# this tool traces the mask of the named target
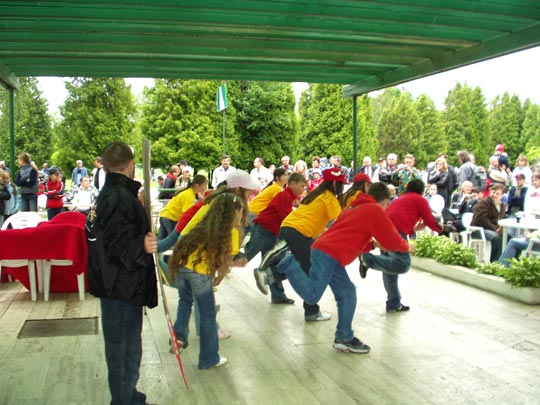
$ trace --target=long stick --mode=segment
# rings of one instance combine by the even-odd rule
[[[158,264],[157,255],[154,253],[153,257],[154,261],[155,269],[161,293],[162,301],[167,323],[172,347],[179,366],[183,382],[187,391],[189,389],[185,375],[183,365],[180,354],[181,349],[179,347],[176,335],[170,315],[167,299]],[[150,143],[147,139],[143,139],[142,146],[143,164],[144,196],[145,208],[147,215],[147,219],[152,230],[151,200],[150,197],[150,186],[151,182],[150,177]]]

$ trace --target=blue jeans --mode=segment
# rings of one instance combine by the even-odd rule
[[[174,230],[177,223],[177,221],[173,221],[169,219],[164,217],[160,217],[159,220],[160,227],[159,228],[158,239],[160,240],[164,239]]]
[[[48,208],[47,211],[48,220],[50,220],[54,218],[57,215],[63,211],[63,208]]]
[[[278,266],[278,271],[286,274],[290,283],[297,293],[308,303],[317,303],[329,285],[337,302],[338,316],[338,322],[335,335],[336,339],[342,341],[351,341],[354,337],[354,333],[352,329],[352,323],[357,302],[356,293],[356,289],[347,274],[345,268],[338,263],[335,259],[323,252],[316,249],[311,249],[311,267],[308,274],[304,272],[299,263],[293,255],[289,255],[282,260]]]
[[[383,272],[383,283],[387,293],[386,310],[395,310],[400,308],[401,304],[401,297],[398,282],[399,274],[403,274],[409,271],[411,259],[409,253],[401,253],[388,251],[384,254],[376,256],[370,253],[362,255],[362,257],[368,268],[378,270]],[[403,239],[407,240],[407,236],[401,233],[400,234]]]
[[[200,313],[200,342],[199,365],[199,369],[207,369],[216,365],[219,361],[219,346],[216,322],[216,311],[212,277],[194,272],[186,268],[182,268],[176,276],[175,285],[178,289],[179,293],[179,301],[176,321],[174,327],[178,339],[182,341],[186,347],[189,343],[189,322],[194,300],[198,305]]]
[[[108,370],[108,380],[111,397],[111,405],[146,404],[146,395],[137,391],[136,387],[139,377],[139,371],[142,354],[142,343],[141,338],[143,314],[142,306],[136,306],[117,300],[106,298],[101,298],[101,306],[102,328],[105,344],[105,354]]]
[[[502,246],[502,235],[496,232],[489,229],[484,228],[485,238],[491,242],[491,247],[490,262],[494,262],[498,260],[501,254]]]
[[[251,224],[251,236],[245,247],[245,254],[249,262],[260,252],[263,257],[274,246],[278,239],[278,237],[256,223]],[[270,288],[272,302],[282,301],[287,299],[282,282],[281,281],[277,281],[269,285],[269,290]]]
[[[281,227],[280,230],[279,238],[285,240],[289,246],[292,253],[306,274],[309,274],[311,263],[310,259],[311,251],[311,246],[315,239],[307,237],[292,227]],[[303,306],[305,316],[317,315],[320,311],[320,307],[316,303],[310,304],[304,301]]]
[[[514,258],[518,258],[522,251],[528,247],[529,241],[525,238],[512,238],[508,243],[504,251],[497,261],[507,268],[510,266],[509,260]]]
[[[23,193],[21,196],[20,202],[19,211],[24,212],[32,211],[37,212],[37,194]]]

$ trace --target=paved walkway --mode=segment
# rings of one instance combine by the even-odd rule
[[[168,353],[167,334],[162,307],[147,311],[143,332],[144,352],[139,388],[147,393],[149,402],[161,404],[389,404],[447,404],[458,405],[481,404],[540,404],[540,306],[529,306],[422,272],[414,270],[401,278],[403,302],[412,307],[409,313],[389,314],[384,313],[385,296],[380,273],[370,270],[366,280],[359,280],[356,263],[348,271],[358,288],[358,305],[354,327],[358,336],[373,348],[369,355],[353,355],[334,352],[331,347],[336,323],[336,308],[331,292],[326,291],[320,306],[334,316],[331,321],[305,324],[301,302],[286,282],[287,295],[297,300],[295,306],[269,305],[269,298],[260,294],[254,284],[251,268],[235,269],[219,288],[217,298],[222,307],[217,317],[222,326],[232,331],[232,338],[221,342],[220,354],[229,358],[229,363],[222,368],[204,371],[197,370],[198,340],[195,336],[182,356],[191,389],[187,393],[182,386],[175,358]],[[0,404],[106,404],[109,400],[101,335],[68,337],[21,339],[16,338],[25,320],[99,316],[99,301],[89,295],[84,302],[78,301],[77,294],[52,294],[51,302],[31,302],[28,292],[15,283],[0,285]],[[167,291],[174,317],[177,297],[176,291],[168,287]]]

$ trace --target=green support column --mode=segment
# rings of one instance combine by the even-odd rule
[[[10,126],[10,163],[11,177],[13,181],[15,177],[15,153],[14,140],[15,136],[14,131],[14,90],[11,86],[9,89],[9,104]]]
[[[352,97],[353,103],[353,160],[354,164],[353,169],[353,178],[356,173],[357,171],[358,162],[357,164],[358,144],[358,134],[357,111],[357,95],[356,95]]]

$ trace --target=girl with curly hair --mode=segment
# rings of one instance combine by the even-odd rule
[[[219,347],[216,320],[216,310],[214,292],[214,286],[219,285],[231,265],[245,264],[233,262],[233,257],[238,254],[240,247],[240,240],[238,231],[244,211],[244,201],[235,193],[229,192],[220,194],[213,199],[204,218],[179,240],[169,261],[169,270],[179,291],[179,305],[175,327],[180,346],[184,348],[188,347],[189,327],[189,322],[194,301],[198,304],[200,315],[200,340],[199,369],[205,369],[220,366],[226,363],[227,359],[218,355]]]

